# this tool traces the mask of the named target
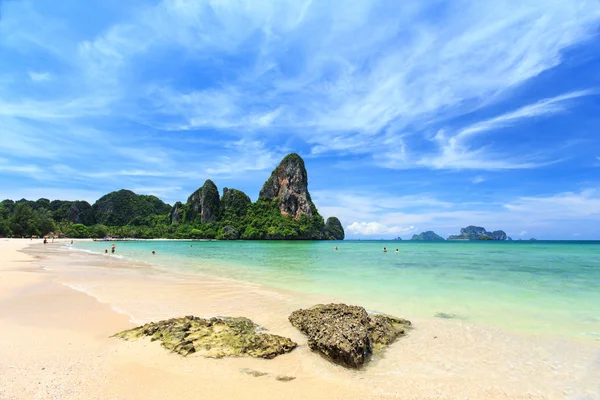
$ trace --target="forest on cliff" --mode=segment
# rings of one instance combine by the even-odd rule
[[[183,203],[178,201],[173,207],[154,196],[137,194],[124,189],[106,194],[92,205],[85,201],[69,201],[41,199],[34,201],[22,199],[17,201],[7,200],[0,202],[0,237],[28,237],[52,234],[75,238],[103,238],[109,235],[113,237],[130,238],[221,239],[227,240],[244,239],[305,239],[314,240],[331,239],[344,240],[344,230],[339,220],[332,216],[325,222],[312,201],[308,189],[308,179],[304,162],[299,155],[292,153],[284,158],[274,170],[260,192],[258,200],[254,202],[241,190],[224,188],[222,197],[213,181],[208,180]]]

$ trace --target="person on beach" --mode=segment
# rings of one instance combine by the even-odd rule
[[[111,251],[112,254],[114,254],[116,250],[116,245],[114,244],[112,244]]]
[[[46,244],[47,244],[47,240],[48,239],[44,238],[43,243]]]
[[[386,251],[387,253],[387,249],[385,246],[383,249],[384,254]]]
[[[105,254],[108,254],[108,249],[105,249]]]

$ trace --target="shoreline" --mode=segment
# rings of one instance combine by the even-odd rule
[[[600,357],[600,345],[531,337],[454,321],[414,319],[415,329],[394,344],[362,371],[349,371],[329,363],[307,348],[306,338],[286,321],[291,310],[315,304],[319,297],[277,290],[256,284],[226,280],[151,273],[129,261],[58,248],[71,239],[57,241],[46,248],[28,240],[0,240],[2,259],[0,294],[0,329],[11,333],[5,343],[0,344],[0,358],[9,361],[0,370],[0,376],[6,377],[0,384],[0,398],[54,398],[48,392],[62,398],[169,398],[179,396],[194,398],[210,397],[221,398],[255,397],[272,398],[512,398],[530,398],[549,399],[579,396],[591,399],[600,398],[600,389],[593,379],[600,371],[596,357]],[[146,341],[126,342],[107,338],[110,334],[133,327],[126,316],[115,311],[115,307],[129,313],[140,321],[193,314],[202,317],[216,315],[246,316],[274,333],[289,337],[299,344],[299,349],[273,360],[239,359],[214,360],[170,354],[157,344]],[[41,361],[58,369],[68,367],[73,360],[80,362],[67,373],[53,373],[54,381],[46,381],[44,370],[38,368]],[[50,331],[46,343],[53,349],[36,347],[34,338],[42,332]],[[94,286],[93,297],[73,289],[79,281]],[[240,372],[243,367],[271,373],[264,377],[254,378]],[[274,374],[294,375],[296,380],[285,383],[274,381]],[[82,315],[95,315],[87,323],[77,323]],[[128,389],[123,381],[138,383]],[[65,345],[65,339],[82,347]],[[95,383],[94,376],[103,377]]]

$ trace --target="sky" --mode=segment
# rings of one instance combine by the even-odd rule
[[[166,0],[160,1],[0,0],[0,198],[95,200],[108,192],[125,188],[141,194],[154,194],[170,204],[184,200],[209,177],[220,187],[243,189],[254,201],[263,183],[285,154],[296,151],[306,162],[311,196],[323,217],[339,216],[349,238],[406,238],[430,229],[445,237],[468,225],[504,230],[514,239],[600,239],[600,0],[451,0],[355,0],[351,2],[298,0]]]

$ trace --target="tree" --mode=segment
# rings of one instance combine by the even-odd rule
[[[108,234],[108,229],[109,228],[104,225],[100,224],[97,224],[87,229],[90,237],[95,238],[103,238],[107,236]]]
[[[14,210],[11,222],[11,229],[14,235],[22,237],[32,235],[39,235],[35,227],[32,222],[33,216],[33,212],[31,207],[25,203],[21,202],[16,204]]]
[[[66,233],[65,231],[66,236],[74,238],[87,238],[90,236],[88,230],[88,229],[85,225],[81,224],[73,224],[67,229]]]

